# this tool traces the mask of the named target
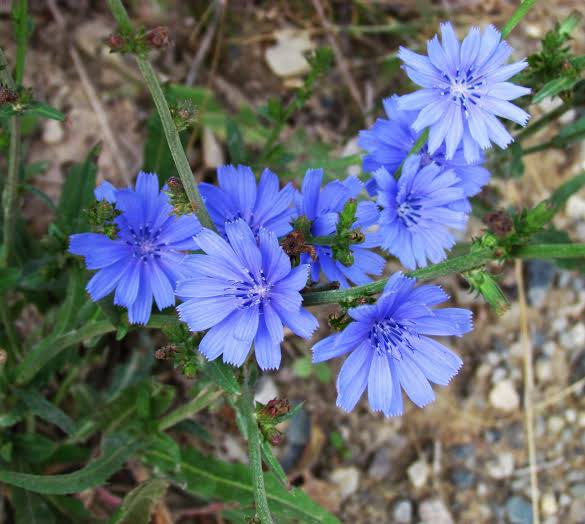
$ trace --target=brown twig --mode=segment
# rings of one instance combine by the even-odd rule
[[[524,400],[525,422],[530,470],[531,498],[533,517],[533,524],[540,524],[539,503],[539,496],[537,472],[536,459],[536,447],[534,431],[534,407],[533,403],[534,395],[533,356],[532,344],[529,333],[527,307],[524,285],[523,270],[523,265],[522,260],[518,259],[515,262],[515,271],[518,290],[518,298],[520,309],[520,329],[521,341],[524,351]]]
[[[335,56],[338,67],[353,99],[362,114],[364,113],[364,106],[361,94],[350,71],[350,69],[344,56],[340,49],[335,36],[335,32],[327,18],[320,0],[312,0],[313,4],[321,23],[326,30],[327,38]]]

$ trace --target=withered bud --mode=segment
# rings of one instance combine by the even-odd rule
[[[167,181],[168,187],[172,190],[181,190],[183,189],[183,185],[180,179],[176,177],[169,177]]]
[[[280,398],[276,398],[269,401],[262,409],[265,414],[273,418],[281,416],[290,412],[291,407],[288,399]]]
[[[168,344],[156,350],[155,354],[155,358],[159,360],[168,360],[173,357],[177,349],[174,344]]]
[[[274,430],[268,437],[269,443],[273,446],[279,446],[283,441],[284,440],[283,435],[280,431],[276,430]]]
[[[499,237],[504,236],[513,230],[513,220],[505,211],[501,210],[497,210],[484,215],[483,221],[487,226],[489,230]]]
[[[126,43],[125,39],[122,35],[118,34],[111,34],[106,40],[106,45],[113,51],[118,51],[124,47]]]
[[[17,101],[18,100],[18,96],[17,92],[12,90],[5,87],[0,87],[0,105],[7,103],[12,103]]]
[[[169,34],[168,27],[164,26],[158,26],[149,31],[146,35],[146,39],[150,46],[154,48],[162,48],[167,47],[170,41],[169,38]]]
[[[314,246],[306,244],[305,236],[301,230],[294,230],[284,238],[281,245],[286,254],[290,257],[298,257],[301,253],[306,253],[311,256],[312,260],[316,260],[317,256]]]

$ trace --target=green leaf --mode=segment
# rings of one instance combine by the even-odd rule
[[[302,357],[295,360],[293,364],[293,371],[297,377],[302,378],[308,378],[312,373],[312,365],[310,357]]]
[[[570,90],[579,81],[579,77],[569,76],[563,76],[565,77],[556,78],[546,83],[534,97],[531,103],[538,103],[548,97],[552,97],[559,94],[564,91]]]
[[[557,211],[565,205],[570,196],[579,191],[585,186],[585,172],[582,172],[561,185],[556,189],[548,199],[548,201]]]
[[[17,283],[20,278],[22,273],[20,268],[0,268],[0,295],[6,291],[14,289]]]
[[[127,494],[121,506],[109,522],[109,524],[149,524],[151,515],[156,505],[164,496],[168,487],[168,482],[160,479],[150,479],[138,486]]]
[[[178,464],[163,450],[147,451],[146,458],[148,463],[166,473],[167,477],[187,491],[203,498],[241,504],[236,513],[251,518],[255,513],[251,472],[246,465],[228,463],[204,455],[193,448],[183,449],[181,453],[183,460]],[[275,520],[280,523],[289,522],[301,522],[305,524],[340,524],[337,519],[313,501],[301,490],[297,488],[287,491],[271,472],[264,475],[269,506],[272,513],[279,518]]]
[[[98,520],[88,511],[80,500],[71,496],[49,495],[45,495],[46,500],[62,515],[66,518],[73,524],[92,524],[104,521]],[[62,520],[58,523],[62,524]]]
[[[51,494],[61,494],[78,493],[82,491],[105,483],[107,479],[120,469],[124,464],[140,447],[138,441],[124,434],[111,434],[104,439],[100,458],[91,462],[84,468],[73,473],[57,475],[37,475],[5,470],[0,470],[0,480],[4,483],[38,493]]]
[[[88,222],[84,210],[90,206],[95,200],[94,191],[96,184],[97,161],[101,146],[97,145],[91,149],[83,163],[75,164],[70,170],[65,180],[57,210],[56,222],[60,229],[68,234],[86,231]]]
[[[61,112],[55,108],[44,102],[34,101],[28,107],[26,111],[29,115],[32,115],[45,118],[61,121],[65,121],[65,115]]]
[[[144,150],[144,155],[143,170],[157,174],[161,185],[165,183],[169,177],[178,175],[163,129],[162,124],[157,112],[155,111],[149,117],[147,121],[147,132]],[[180,133],[181,142],[185,145],[187,141],[188,133]]]
[[[12,488],[12,502],[15,512],[15,524],[57,524],[56,516],[41,496],[24,489]]]
[[[263,438],[261,441],[261,445],[262,457],[264,461],[270,468],[276,477],[282,484],[287,490],[291,487],[286,474],[278,460],[274,455],[270,444]]]
[[[245,163],[246,157],[245,145],[243,139],[243,137],[237,122],[232,118],[228,118],[226,121],[226,127],[227,143],[230,159],[232,164],[236,165]]]
[[[85,287],[85,273],[79,265],[75,264],[70,268],[66,297],[64,302],[59,309],[53,330],[51,335],[55,336],[75,327],[75,323],[78,314],[86,298]]]
[[[10,427],[12,426],[21,420],[23,416],[22,413],[18,413],[14,411],[0,414],[0,428]]]
[[[233,368],[217,360],[206,362],[202,372],[227,392],[233,394],[241,394],[241,388],[239,383],[235,376]]]
[[[49,439],[37,433],[25,433],[16,436],[14,442],[14,451],[16,456],[21,460],[31,464],[38,464],[44,462],[53,456],[57,448],[56,443]]]
[[[16,390],[16,395],[28,408],[31,412],[40,418],[58,427],[67,434],[72,434],[76,428],[74,421],[60,409],[45,398],[39,391],[31,390]]]

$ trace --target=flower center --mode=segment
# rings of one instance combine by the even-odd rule
[[[405,349],[413,350],[411,343],[408,339],[409,331],[404,325],[398,323],[392,318],[375,321],[369,333],[369,340],[372,348],[379,354],[387,354],[397,360],[403,359],[402,351]]]
[[[422,205],[420,202],[420,198],[416,197],[410,197],[400,204],[397,209],[397,214],[399,218],[402,222],[405,227],[412,227],[416,225],[419,221],[421,217],[421,213]]]
[[[247,308],[259,305],[264,301],[269,301],[272,284],[267,281],[263,271],[260,271],[259,277],[255,277],[248,271],[246,271],[251,279],[247,281],[236,281],[232,282],[232,286],[229,290],[231,294],[235,295],[239,302],[238,307],[241,309]]]
[[[145,262],[150,258],[160,258],[161,249],[167,244],[159,241],[161,230],[153,231],[147,226],[141,226],[137,231],[130,227],[129,228],[131,234],[132,240],[128,240],[126,243],[134,248],[134,256],[141,258]]]
[[[442,96],[450,96],[454,102],[461,106],[464,110],[466,117],[468,116],[468,108],[470,104],[476,104],[482,95],[477,91],[484,85],[484,81],[474,76],[473,66],[464,71],[457,70],[454,77],[448,73],[443,73],[443,76],[449,85],[448,88],[441,91]]]

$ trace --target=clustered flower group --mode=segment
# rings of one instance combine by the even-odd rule
[[[198,348],[209,361],[222,356],[224,362],[237,366],[244,364],[252,347],[261,370],[278,369],[285,326],[301,338],[312,338],[319,321],[303,306],[303,289],[324,278],[343,287],[365,284],[383,273],[386,260],[372,249],[378,248],[398,258],[408,270],[444,260],[455,241],[453,230],[464,230],[471,207],[469,201],[489,180],[482,153],[493,142],[504,149],[513,139],[497,117],[503,117],[524,126],[530,115],[508,102],[530,91],[506,81],[528,65],[523,61],[505,66],[512,50],[494,27],[472,29],[460,45],[449,23],[441,25],[442,43],[437,36],[427,43],[428,57],[401,48],[399,54],[409,78],[423,89],[401,97],[395,95],[383,101],[388,119],[378,119],[371,128],[360,132],[359,143],[367,152],[362,167],[372,177],[364,184],[355,177],[324,183],[323,169],[308,169],[299,191],[290,184],[281,189],[277,175],[266,168],[258,181],[249,166],[223,166],[217,170],[218,186],[202,183],[199,188],[216,230],[204,229],[193,214],[174,215],[166,186],[160,191],[156,174],[139,173],[135,188],[117,189],[105,181],[96,190],[96,199],[108,201],[116,210],[116,238],[90,232],[71,236],[69,252],[85,257],[87,269],[98,270],[86,287],[95,302],[114,291],[114,303],[127,308],[130,323],[146,324],[154,301],[160,310],[179,302],[178,315],[194,333],[206,331]],[[313,361],[320,362],[348,354],[337,380],[338,406],[352,410],[367,387],[370,407],[389,416],[403,413],[402,389],[418,407],[435,400],[430,383],[446,386],[462,365],[461,359],[431,336],[461,336],[472,329],[471,312],[457,308],[434,308],[449,298],[437,285],[416,286],[414,279],[395,272],[374,304],[349,306],[347,327],[313,345]],[[293,253],[283,250],[284,241],[294,234],[310,247]],[[429,138],[417,154],[408,155],[426,128]],[[364,190],[376,200],[358,199]]]

